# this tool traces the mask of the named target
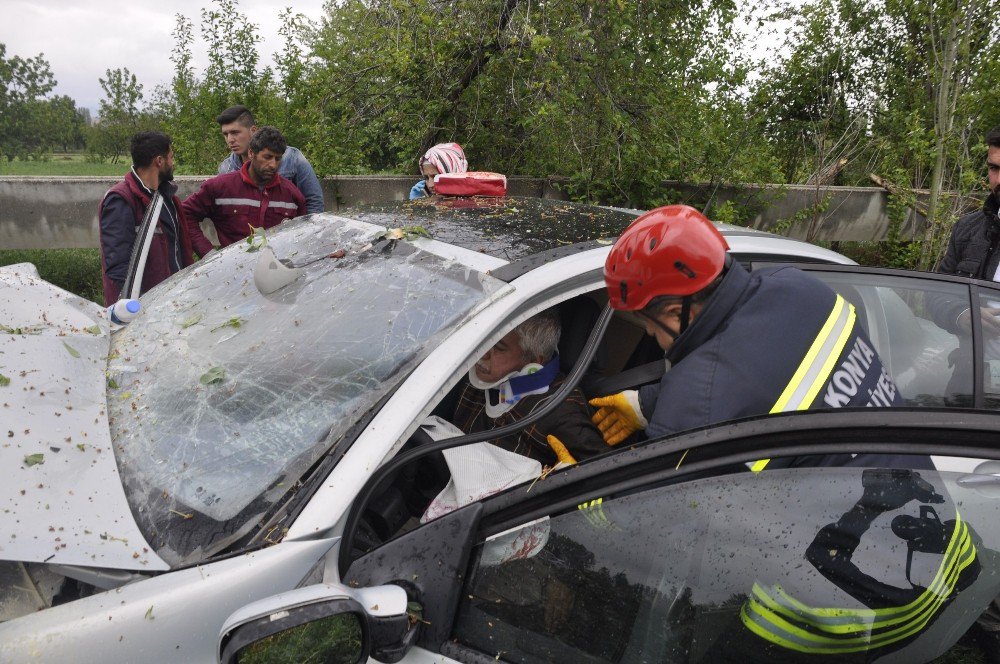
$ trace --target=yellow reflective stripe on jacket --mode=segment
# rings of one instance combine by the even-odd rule
[[[961,572],[974,562],[976,555],[967,524],[957,515],[955,528],[934,579],[920,596],[904,606],[877,609],[812,608],[791,597],[779,587],[767,590],[755,582],[750,599],[741,608],[741,620],[748,629],[765,640],[790,650],[814,654],[829,654],[865,651],[889,645],[907,638],[922,630],[936,614],[944,602],[953,595]]]
[[[793,376],[769,412],[774,413],[807,410],[815,400],[820,390],[829,378],[848,340],[853,332],[856,320],[855,308],[838,294],[833,309]],[[750,464],[750,469],[754,472],[759,472],[765,468],[770,459],[763,459]]]
[[[602,506],[603,498],[599,498],[578,505],[577,507],[592,526],[599,528],[608,528],[612,526],[612,522],[607,519]]]

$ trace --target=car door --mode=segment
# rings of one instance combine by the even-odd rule
[[[1000,310],[1000,288],[994,283],[932,273],[857,267],[799,265],[802,269],[825,282],[855,306],[859,322],[865,329],[894,378],[907,405],[959,407],[997,409],[1000,405],[1000,335],[990,312]],[[969,324],[961,324],[957,318],[966,310],[972,314]]]
[[[792,661],[817,655],[834,655],[846,661],[928,661],[942,655],[974,657],[997,646],[995,600],[1000,591],[1000,463],[985,460],[974,473],[913,469],[930,453],[977,460],[998,458],[1000,415],[928,410],[811,412],[763,418],[680,435],[602,457],[470,505],[420,527],[351,562],[342,577],[352,589],[399,584],[419,611],[420,634],[402,661],[515,662]],[[759,458],[795,457],[787,468],[750,474],[743,464]],[[855,467],[823,465],[834,453],[861,454]]]

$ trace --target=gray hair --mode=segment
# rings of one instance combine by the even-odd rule
[[[550,360],[556,352],[561,334],[561,322],[557,313],[550,309],[536,315],[523,322],[514,329],[519,341],[526,362],[533,362],[539,355],[545,363]]]

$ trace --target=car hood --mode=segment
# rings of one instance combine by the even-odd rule
[[[0,559],[132,570],[162,570],[168,568],[141,534],[126,499],[110,439],[106,397],[106,365],[110,342],[110,326],[101,307],[41,280],[32,264],[21,264],[0,268],[0,462],[5,479],[0,484]]]

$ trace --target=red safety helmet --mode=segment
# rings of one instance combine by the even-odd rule
[[[623,233],[615,243],[606,261],[604,273],[611,306],[615,309],[630,311],[642,309],[655,297],[660,295],[689,296],[708,286],[723,271],[729,246],[723,236],[705,216],[695,209],[685,205],[669,205],[652,210],[638,217]]]

